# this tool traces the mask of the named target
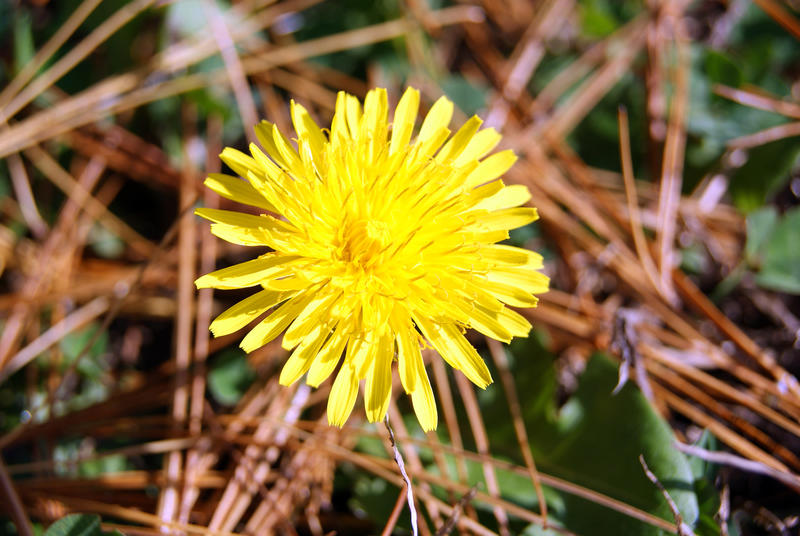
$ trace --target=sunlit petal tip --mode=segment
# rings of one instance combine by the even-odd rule
[[[214,279],[210,278],[206,275],[197,278],[194,282],[196,289],[213,288],[215,281]]]
[[[341,368],[334,382],[329,397],[327,409],[327,416],[329,424],[340,428],[344,425],[352,411],[354,406],[358,391],[358,380],[351,366],[346,365]]]

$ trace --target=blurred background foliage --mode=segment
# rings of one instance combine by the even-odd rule
[[[248,14],[276,8],[280,14],[254,40],[238,43],[244,58],[406,17],[417,24],[403,35],[291,62],[272,77],[269,71],[251,75],[248,91],[259,114],[280,123],[290,98],[307,103],[324,125],[330,117],[329,97],[341,88],[360,95],[373,84],[387,86],[394,95],[406,83],[420,85],[428,104],[440,93],[453,99],[462,117],[497,111],[509,65],[492,65],[490,60],[513,58],[526,38],[541,46],[541,58],[500,129],[519,153],[549,129],[537,130],[537,116],[556,117],[586,92],[589,69],[538,112],[535,98],[582,62],[591,47],[604,47],[596,63],[611,62],[637,23],[670,34],[668,16],[678,16],[687,55],[688,94],[683,127],[681,226],[675,242],[681,268],[748,339],[760,345],[788,376],[778,382],[748,360],[710,315],[686,318],[728,358],[686,350],[683,363],[797,423],[799,402],[791,383],[800,371],[797,338],[800,286],[799,134],[738,143],[755,132],[787,127],[800,118],[729,98],[738,89],[800,107],[800,55],[796,3],[781,0],[649,2],[638,0],[476,2],[483,23],[464,10],[458,24],[432,24],[436,10],[469,5],[435,0],[285,2],[177,0],[141,10],[8,120],[10,128],[116,75],[136,73],[144,90],[184,76],[216,74],[228,66],[217,52],[174,72],[151,68],[154,55],[179,42],[197,43],[207,36],[212,11],[233,30]],[[536,332],[504,352],[516,389],[500,381],[477,395],[486,445],[460,395],[452,397],[452,418],[426,440],[403,396],[396,401],[402,420],[391,417],[403,451],[414,450],[410,473],[423,469],[440,480],[415,480],[416,486],[462,513],[423,512],[424,533],[435,533],[449,522],[461,533],[642,535],[668,533],[664,525],[636,518],[635,511],[677,522],[663,494],[645,475],[638,458],[641,454],[697,535],[788,534],[797,532],[800,437],[779,420],[755,413],[729,392],[697,393],[659,376],[654,394],[632,380],[616,392],[622,354],[609,308],[645,308],[654,298],[640,295],[635,284],[611,274],[601,254],[577,251],[544,205],[544,221],[513,233],[511,242],[544,252],[555,289],[567,316],[599,326],[572,346],[569,330],[548,316],[534,317]],[[0,167],[3,253],[0,324],[5,331],[20,304],[27,309],[26,328],[0,368],[78,306],[139,287],[125,307],[70,330],[0,382],[0,444],[6,481],[18,486],[18,498],[37,535],[154,533],[159,518],[134,516],[133,511],[163,516],[164,476],[171,450],[125,449],[187,435],[170,428],[169,407],[175,390],[178,251],[169,232],[181,218],[182,172],[198,184],[221,146],[244,148],[247,142],[240,106],[226,80],[142,102],[36,142],[77,180],[92,156],[70,132],[90,137],[121,126],[127,134],[115,143],[160,168],[167,180],[113,166],[95,195],[134,232],[168,254],[147,257],[95,215],[77,222],[85,228],[62,266],[50,257],[61,281],[44,286],[59,299],[31,298],[24,289],[76,188],[64,193],[27,151],[24,166],[45,233],[37,233],[13,176],[15,150],[0,139],[6,160]],[[576,189],[591,204],[609,192],[622,207],[619,109],[628,111],[634,170],[643,207],[656,205],[665,132],[677,89],[670,76],[682,61],[669,39],[650,36],[649,51],[641,51],[564,134],[565,144],[597,182]],[[277,533],[408,534],[411,530],[407,509],[388,526],[398,505],[399,481],[359,463],[390,459],[383,429],[356,422],[341,435],[317,426],[323,392],[303,398],[300,423],[326,441],[353,451],[355,459],[330,455],[336,468],[309,480],[319,487],[292,496]],[[248,359],[230,338],[213,345],[189,373],[207,379],[203,431],[217,452],[196,506],[182,522],[219,531],[212,521],[258,422],[247,422],[230,443],[216,429],[233,421],[210,421],[208,415],[236,417],[261,393],[277,401],[265,419],[283,419],[290,399],[273,388],[281,357],[277,347]],[[5,87],[85,2],[81,0],[0,0],[0,88]],[[591,494],[580,496],[548,481],[544,487],[550,529],[534,518],[543,512],[520,450],[510,399],[517,399],[537,470],[623,503],[615,510]],[[794,478],[794,486],[683,454],[674,444],[677,439],[715,453],[731,450]],[[37,73],[57,65],[127,3],[102,0]],[[251,496],[250,515],[272,487],[293,480],[294,454],[307,436],[281,443],[273,433],[258,440],[280,452],[268,460],[278,475]],[[720,440],[704,421],[663,393],[671,389],[738,431]],[[558,28],[535,40],[527,32],[541,12],[559,5]],[[705,220],[696,202],[716,179],[723,190]],[[0,532],[13,535],[19,522],[9,494]],[[97,277],[98,290],[71,296],[69,286]],[[240,249],[220,248],[219,266],[244,259]],[[660,79],[648,81],[658,47],[665,67]],[[669,325],[653,307],[642,314],[644,324]],[[651,209],[644,227],[649,241],[659,234]],[[225,531],[253,533],[244,516]],[[112,107],[125,97],[110,90],[100,106]],[[497,379],[496,356],[476,338]],[[688,315],[677,299],[662,302],[678,315]],[[769,458],[753,456],[747,442],[759,443]],[[216,296],[216,311],[241,296]],[[595,237],[606,237],[590,222],[576,220]],[[143,266],[152,272],[132,281],[128,276]],[[590,315],[576,302],[591,300]],[[105,280],[128,281],[124,290]],[[558,169],[574,169],[552,156]],[[713,253],[720,236],[724,256]],[[453,377],[443,383],[462,391]],[[554,205],[573,210],[562,197]],[[469,501],[472,485],[482,495]],[[733,371],[751,367],[750,377]]]

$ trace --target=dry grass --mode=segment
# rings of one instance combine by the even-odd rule
[[[677,237],[685,233],[706,247],[720,265],[733,268],[745,238],[743,217],[723,201],[710,177],[690,194],[681,194],[689,78],[686,1],[657,3],[614,34],[591,47],[535,95],[527,89],[548,44],[576,15],[573,0],[493,3],[430,10],[422,0],[406,1],[407,17],[309,41],[262,41],[257,31],[272,27],[281,15],[309,8],[315,1],[242,2],[233,7],[234,26],[209,7],[208,31],[169,45],[138,70],[115,75],[69,96],[52,85],[129,20],[154,6],[152,0],[132,1],[54,62],[46,63],[99,1],[87,0],[0,94],[0,156],[7,160],[16,196],[2,200],[3,221],[23,220],[31,233],[21,237],[0,226],[0,260],[8,283],[0,300],[0,382],[21,370],[31,391],[43,381],[49,394],[29,410],[35,417],[0,438],[0,450],[31,448],[34,462],[0,467],[0,491],[23,535],[29,519],[53,520],[70,512],[95,512],[118,521],[107,526],[132,534],[158,534],[168,527],[185,534],[277,533],[346,534],[362,529],[356,519],[331,514],[334,471],[344,462],[386,480],[401,490],[384,534],[388,534],[404,508],[405,492],[384,429],[359,426],[356,416],[343,430],[328,427],[323,416],[328,388],[278,387],[276,371],[285,356],[279,345],[268,345],[251,356],[260,377],[230,413],[219,413],[206,398],[206,357],[238,339],[210,340],[207,325],[219,307],[210,289],[195,292],[192,281],[236,248],[218,243],[188,209],[197,202],[226,204],[200,188],[205,172],[216,171],[222,142],[221,117],[210,117],[199,134],[193,104],[182,102],[184,164],[177,168],[159,147],[127,130],[129,112],[156,100],[215,84],[232,92],[245,124],[265,115],[283,128],[289,125],[283,91],[304,102],[320,119],[330,117],[337,89],[363,94],[369,86],[391,83],[377,68],[361,81],[309,61],[320,55],[403,36],[416,85],[430,101],[441,93],[429,67],[455,69],[492,87],[487,121],[502,128],[505,145],[522,155],[507,179],[528,186],[540,213],[544,239],[558,254],[549,267],[556,288],[527,316],[550,335],[550,350],[578,364],[600,349],[623,357],[661,415],[684,424],[674,430],[683,441],[687,422],[710,430],[733,452],[799,483],[800,457],[776,439],[775,430],[800,439],[800,385],[748,333],[728,319],[678,266]],[[522,509],[500,493],[494,472],[501,467],[529,478],[540,495],[543,485],[579,495],[673,533],[676,525],[601,494],[537,471],[503,348],[490,342],[488,347],[504,389],[519,446],[519,465],[498,459],[492,453],[473,386],[456,375],[456,394],[439,359],[430,360],[446,443],[433,433],[422,439],[404,428],[401,408],[393,401],[389,417],[414,488],[422,535],[446,533],[450,528],[473,534],[509,534],[509,518],[544,524],[548,511]],[[106,327],[125,318],[140,323],[170,321],[174,329],[171,357],[158,368],[128,375],[121,385],[113,372],[103,376],[111,393],[106,401],[65,415],[59,410],[74,385],[78,360],[64,369],[59,340],[94,321]],[[657,182],[637,181],[633,174],[625,111],[620,111],[621,174],[588,167],[564,140],[637,60],[648,58],[647,121],[661,128],[651,141]],[[50,447],[64,434],[98,440],[128,437],[129,446],[97,453],[90,445],[71,463],[115,455],[136,459],[162,457],[162,468],[105,474],[96,478],[60,477]],[[159,244],[141,235],[108,207],[127,180],[165,191],[176,201],[178,216]],[[716,88],[726,98],[800,119],[800,106],[750,89]],[[34,170],[64,192],[66,199],[52,225],[39,215],[30,176]],[[123,239],[126,254],[118,260],[98,260],[85,253],[89,231],[97,223]],[[730,151],[798,134],[797,122],[732,141]],[[800,25],[779,2],[762,0],[756,2],[788,31],[800,36]],[[116,347],[117,361],[136,361],[141,347],[135,328]],[[352,450],[360,436],[377,436],[387,448],[383,457]],[[481,463],[485,485],[475,488],[467,480],[465,460]],[[220,53],[225,67],[208,73],[186,68]],[[496,46],[500,32],[517,41],[510,53]],[[426,51],[425,33],[438,39],[434,58]],[[494,516],[477,518],[473,504],[486,504]],[[420,452],[432,453],[438,472],[422,464]],[[445,454],[457,458],[455,478],[445,467]],[[463,403],[468,421],[462,424],[454,407]],[[31,364],[41,354],[47,357],[45,368]],[[260,95],[264,110],[253,99],[250,87]]]

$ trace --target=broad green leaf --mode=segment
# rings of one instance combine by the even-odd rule
[[[732,174],[731,178],[730,191],[736,206],[744,212],[748,213],[755,210],[764,205],[767,197],[783,186],[789,180],[791,171],[795,167],[800,151],[800,144],[796,138],[788,138],[758,146],[749,151],[747,162]]]
[[[33,38],[32,22],[30,14],[26,11],[19,10],[15,18],[14,31],[14,53],[15,67],[17,72],[21,70],[33,57],[35,53],[35,46]]]
[[[645,476],[637,458],[641,454],[677,503],[686,521],[691,524],[697,520],[699,512],[692,470],[685,456],[672,446],[674,438],[668,425],[654,410],[635,385],[629,383],[616,395],[612,395],[618,376],[617,366],[607,357],[599,354],[591,359],[579,380],[577,391],[557,413],[555,402],[557,383],[553,357],[533,338],[511,346],[510,366],[514,376],[531,447],[538,469],[615,498],[670,521],[672,515],[660,492]],[[659,529],[588,501],[544,486],[545,495],[553,521],[576,534],[646,536],[664,534]],[[522,466],[501,382],[497,381],[490,389],[498,393],[481,408],[491,442],[490,449],[494,457],[511,459]],[[538,508],[534,487],[527,476],[497,468],[495,474],[503,497],[529,509]],[[483,469],[478,462],[467,462],[468,484],[485,488]],[[457,478],[455,458],[445,455],[449,478]],[[466,442],[472,436],[466,427],[462,432]],[[428,457],[430,470],[436,469]]]
[[[60,340],[59,346],[64,355],[64,367],[68,366],[76,360],[80,358],[77,369],[80,374],[89,379],[97,379],[107,369],[107,365],[103,358],[108,346],[109,337],[106,331],[95,338],[95,334],[99,328],[99,324],[93,323],[81,330],[69,333]],[[92,341],[91,345],[87,350],[86,345]],[[85,351],[85,355],[80,354]]]
[[[119,236],[107,229],[106,227],[96,223],[91,229],[89,233],[89,244],[97,255],[103,258],[112,259],[120,258],[125,249],[125,245]]]
[[[485,107],[487,94],[486,87],[477,85],[458,75],[454,75],[447,78],[441,82],[442,89],[449,99],[450,98],[458,108],[468,115],[474,114]]]
[[[708,49],[705,54],[704,69],[706,74],[711,82],[725,85],[733,87],[739,87],[743,80],[743,75],[737,64],[728,56],[716,50]]]
[[[778,220],[778,214],[774,207],[770,206],[766,206],[751,213],[747,217],[747,235],[745,247],[745,259],[751,264],[760,262],[759,258],[773,233]]]
[[[774,290],[796,294],[800,294],[800,247],[800,206],[785,213],[776,226],[764,250],[762,268],[756,277],[756,282],[760,285]]]
[[[208,376],[208,384],[210,392],[217,402],[224,405],[232,405],[236,404],[250,385],[255,377],[255,373],[251,367],[245,353],[237,349],[223,351],[218,357],[212,360],[211,369]]]
[[[562,409],[555,426],[528,429],[537,463],[541,469],[615,498],[668,520],[673,520],[670,511],[659,491],[644,475],[638,457],[641,453],[650,468],[667,488],[680,509],[686,522],[692,524],[698,519],[698,501],[693,489],[693,477],[687,458],[672,446],[674,438],[668,425],[655,411],[635,385],[629,383],[616,395],[611,394],[617,381],[617,366],[603,355],[596,355],[589,362],[580,380],[577,391]],[[564,514],[558,518],[568,529],[579,534],[607,535],[656,535],[663,531],[586,500],[563,493]]]
[[[110,533],[102,531],[100,517],[96,515],[84,514],[72,514],[55,521],[45,532],[43,536],[121,536],[120,532],[116,530]]]
[[[581,32],[585,37],[594,38],[600,38],[605,37],[613,33],[619,27],[619,23],[612,14],[608,11],[608,7],[605,2],[590,1],[578,4],[578,10],[580,21]]]

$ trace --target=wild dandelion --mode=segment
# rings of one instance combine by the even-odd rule
[[[528,334],[531,327],[526,319],[506,306],[533,307],[538,303],[535,295],[548,291],[548,278],[541,273],[542,256],[524,249],[498,244],[509,237],[508,231],[537,220],[536,209],[522,206],[531,198],[526,186],[506,185],[499,179],[517,159],[509,149],[487,156],[502,138],[493,128],[480,130],[481,120],[473,116],[450,138],[453,103],[442,97],[431,107],[415,139],[413,133],[419,105],[419,91],[409,87],[399,102],[390,125],[386,90],[376,88],[367,94],[363,108],[356,97],[339,92],[329,134],[320,128],[301,105],[291,102],[291,116],[297,136],[297,149],[274,125],[264,120],[255,130],[265,152],[251,143],[250,156],[227,147],[220,157],[244,179],[213,173],[204,183],[221,196],[266,211],[259,215],[200,207],[195,213],[211,221],[213,234],[235,244],[270,247],[273,251],[252,260],[204,275],[196,281],[197,288],[263,288],[219,315],[209,327],[216,337],[238,331],[271,308],[276,308],[244,337],[240,346],[249,353],[284,333],[282,347],[292,352],[281,372],[280,383],[288,386],[307,373],[306,383],[317,388],[342,362],[331,389],[327,411],[329,423],[342,427],[352,411],[362,379],[367,419],[373,422],[384,418],[390,398],[393,360],[423,430],[437,427],[437,410],[420,349],[432,346],[445,361],[483,389],[493,380],[482,358],[463,335],[469,327],[503,342]]]

